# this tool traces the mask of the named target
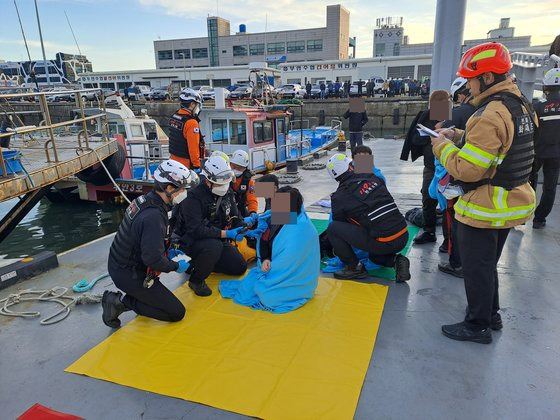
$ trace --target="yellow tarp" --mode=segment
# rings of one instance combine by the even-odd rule
[[[224,275],[213,275],[208,282],[214,293],[210,298],[195,297],[186,284],[175,291],[188,310],[185,319],[178,323],[165,323],[142,317],[136,318],[88,352],[65,370],[140,389],[192,401],[251,416],[269,419],[351,419],[355,411],[374,345],[387,293],[387,286],[321,278],[314,299],[293,313],[277,315],[251,309],[221,298],[217,290],[217,281]]]

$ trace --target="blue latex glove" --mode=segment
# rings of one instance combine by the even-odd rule
[[[269,225],[270,215],[270,210],[260,215],[259,215],[257,227],[246,234],[246,236],[256,238],[263,234],[267,229]]]
[[[271,217],[271,210],[268,210],[259,215],[258,216],[259,222],[262,219],[266,219]]]
[[[195,169],[191,169],[198,175],[201,173],[201,169],[199,168],[193,168]]]
[[[179,273],[183,273],[189,268],[190,264],[190,263],[184,260],[179,260],[178,263],[179,266],[178,267],[175,271]]]
[[[243,229],[246,229],[245,225],[237,228],[233,229],[226,230],[226,238],[231,239],[237,241],[241,241],[242,238],[245,237],[248,232],[248,231],[243,233],[239,232]]]
[[[244,218],[244,223],[248,225],[252,225],[258,221],[259,216],[255,213],[254,212],[249,216]]]
[[[174,257],[185,255],[185,253],[179,249],[173,247],[169,249],[168,254],[168,258],[171,259],[176,258]]]

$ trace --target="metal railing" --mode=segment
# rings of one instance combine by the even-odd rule
[[[9,98],[31,98],[38,100],[44,125],[16,127],[4,133],[0,133],[0,139],[13,136],[33,133],[38,132],[47,132],[49,139],[44,146],[45,154],[48,162],[59,162],[58,146],[56,140],[55,129],[70,126],[81,123],[82,129],[77,137],[78,147],[76,150],[83,150],[82,137],[85,144],[85,149],[89,149],[90,135],[88,131],[87,122],[92,120],[101,119],[101,138],[104,142],[108,141],[107,122],[105,102],[105,98],[102,89],[67,89],[59,91],[0,94],[0,102],[9,103]],[[51,114],[49,108],[49,102],[46,97],[57,95],[73,95],[74,95],[76,105],[79,110],[79,116],[73,119],[56,123],[52,123]],[[83,93],[97,92],[97,96],[100,106],[100,113],[86,117],[85,113]],[[0,153],[0,165],[4,177],[7,174],[2,153]],[[49,149],[51,150],[54,160],[51,160]],[[21,119],[18,118],[21,124]]]

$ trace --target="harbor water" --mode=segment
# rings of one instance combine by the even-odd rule
[[[3,265],[15,259],[20,259],[47,250],[59,253],[65,251],[116,231],[126,208],[125,206],[112,203],[96,203],[80,201],[69,201],[58,203],[50,202],[47,198],[43,198],[27,215],[0,245],[0,265]],[[3,218],[15,204],[15,199],[0,203],[0,217]]]

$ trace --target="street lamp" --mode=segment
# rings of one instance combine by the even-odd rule
[[[185,62],[186,57],[184,51],[181,51],[180,53],[182,57],[183,61],[184,79],[185,86],[183,87],[187,87],[186,66],[186,60]]]

